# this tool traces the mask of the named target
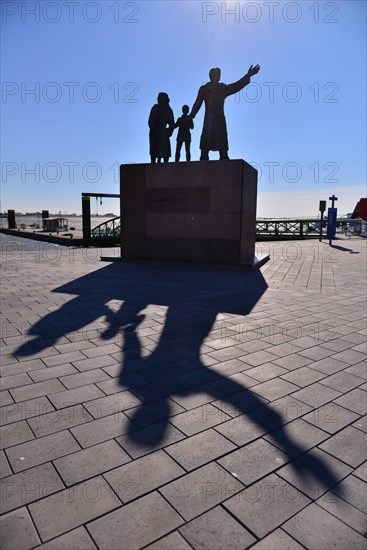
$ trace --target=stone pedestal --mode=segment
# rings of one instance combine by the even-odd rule
[[[124,164],[120,168],[121,226],[121,259],[158,261],[162,260],[211,264],[240,265],[254,267],[258,261],[255,257],[255,239],[257,184],[257,171],[243,160],[220,160],[153,164]]]

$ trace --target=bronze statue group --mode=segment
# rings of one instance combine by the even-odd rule
[[[219,68],[212,68],[209,73],[210,82],[200,87],[196,100],[190,113],[187,105],[182,106],[182,114],[175,123],[173,112],[169,104],[170,100],[168,94],[164,92],[158,93],[157,103],[152,107],[148,122],[149,128],[150,152],[151,162],[168,162],[171,155],[170,138],[177,127],[178,129],[175,159],[177,163],[180,159],[180,154],[183,143],[185,143],[186,161],[191,161],[190,147],[191,143],[191,134],[190,130],[194,128],[193,120],[203,103],[205,104],[205,112],[203,128],[200,143],[201,155],[199,160],[209,160],[209,151],[219,151],[220,159],[228,159],[228,142],[226,122],[224,112],[224,102],[227,97],[240,91],[250,82],[250,78],[259,72],[260,66],[256,64],[255,68],[251,65],[246,75],[236,82],[231,84],[224,84],[220,82],[221,72]]]

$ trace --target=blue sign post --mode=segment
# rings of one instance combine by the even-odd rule
[[[329,243],[331,246],[331,240],[335,238],[336,232],[337,209],[338,208],[328,208],[327,225],[327,238],[329,239]]]
[[[329,240],[329,245],[331,245],[332,241],[335,237],[336,233],[337,211],[338,210],[334,206],[335,201],[339,199],[333,195],[328,199],[332,201],[332,207],[328,207],[327,226],[327,237]]]

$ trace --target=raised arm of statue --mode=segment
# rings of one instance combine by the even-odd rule
[[[246,75],[236,82],[231,84],[227,84],[225,89],[225,93],[226,97],[227,97],[236,93],[243,89],[244,87],[250,83],[250,78],[246,73]]]
[[[250,78],[259,72],[260,68],[259,64],[254,67],[251,65],[246,75],[236,82],[231,84],[226,85],[226,97],[229,97],[228,96],[236,93],[243,89],[244,87],[250,83]]]
[[[192,118],[194,118],[201,107],[201,106],[203,102],[203,87],[201,86],[198,93],[197,97],[191,111],[190,116]]]

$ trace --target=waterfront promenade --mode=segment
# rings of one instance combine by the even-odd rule
[[[65,248],[3,236],[2,253],[0,408],[1,509],[0,528],[3,550],[188,549],[366,549],[367,476],[366,465],[366,240],[357,237],[338,239],[332,248],[315,240],[257,243],[258,253],[270,253],[270,260],[259,271],[150,264],[100,262],[101,250]],[[103,249],[103,255],[115,255],[115,249]]]

